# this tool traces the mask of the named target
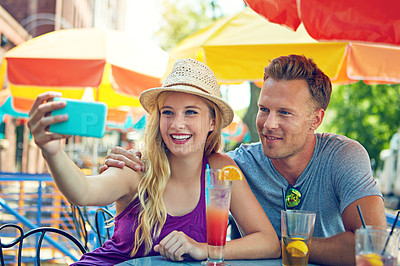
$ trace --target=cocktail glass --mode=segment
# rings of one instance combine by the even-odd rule
[[[312,237],[314,226],[316,214],[312,212],[296,210],[281,210],[281,225],[282,259],[282,264],[286,266],[289,265],[303,266],[308,264],[309,254],[310,254],[309,249]]]
[[[356,240],[356,266],[368,266],[372,265],[387,266],[392,266],[397,265],[397,261],[399,250],[399,242],[400,232],[398,229],[394,229],[389,239],[391,229],[389,227],[375,226],[368,226],[364,228],[357,229],[355,234]]]
[[[225,173],[218,169],[207,169],[206,172],[207,176],[206,193],[206,208],[207,230],[208,258],[205,264],[208,265],[223,265],[224,257],[224,249],[226,241],[227,229],[228,224],[232,181],[228,180],[222,180]]]

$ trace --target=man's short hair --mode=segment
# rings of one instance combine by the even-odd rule
[[[272,60],[272,61],[264,70],[264,82],[269,78],[276,80],[291,80],[302,79],[306,81],[313,101],[318,109],[320,108],[327,109],[329,103],[332,90],[331,82],[329,78],[315,63],[312,59],[301,55],[290,55],[286,56],[281,56]]]

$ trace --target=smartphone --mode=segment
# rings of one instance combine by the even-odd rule
[[[105,133],[107,110],[107,106],[105,103],[97,102],[87,102],[75,99],[61,98],[56,97],[53,101],[66,101],[66,105],[64,108],[52,111],[52,115],[57,115],[68,114],[68,120],[66,121],[50,125],[49,130],[50,132],[68,135],[75,135],[89,137],[102,138]]]

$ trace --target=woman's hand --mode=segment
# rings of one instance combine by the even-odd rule
[[[113,167],[122,168],[125,166],[135,171],[144,171],[144,164],[140,161],[141,157],[141,152],[134,149],[127,150],[121,147],[115,146],[106,157],[105,161],[105,165],[101,166],[99,170],[99,174],[105,171],[109,167]]]
[[[207,243],[199,243],[189,237],[185,233],[178,231],[173,231],[160,241],[160,243],[154,247],[155,251],[160,253],[164,258],[173,261],[183,261],[186,254],[195,260],[205,260],[207,257]]]
[[[29,113],[29,119],[27,125],[30,130],[35,142],[40,149],[46,154],[53,155],[57,153],[60,147],[60,140],[69,136],[49,132],[48,130],[50,125],[56,123],[62,122],[68,119],[68,115],[63,115],[51,116],[51,112],[55,110],[64,108],[67,102],[59,101],[51,101],[55,97],[60,97],[62,93],[56,92],[46,92],[38,96]]]

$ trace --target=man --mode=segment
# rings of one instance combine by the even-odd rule
[[[322,122],[329,103],[332,88],[330,80],[315,64],[312,60],[298,55],[277,57],[265,68],[263,85],[258,103],[259,109],[256,122],[261,142],[241,146],[237,149],[228,153],[240,167],[253,191],[280,237],[280,212],[284,207],[289,208],[313,211],[317,214],[310,251],[310,262],[319,264],[342,265],[355,264],[355,242],[354,233],[362,224],[357,209],[358,204],[361,209],[366,225],[386,225],[385,212],[382,196],[373,177],[368,154],[366,150],[357,142],[346,137],[327,133],[314,133]],[[134,157],[121,150],[114,150],[108,157],[107,162],[108,166],[118,166],[116,160],[124,161],[129,167],[140,167],[129,160]],[[125,164],[119,162],[120,167]]]

